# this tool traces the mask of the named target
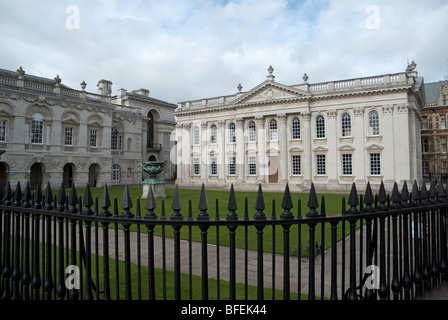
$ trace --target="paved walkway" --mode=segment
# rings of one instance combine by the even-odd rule
[[[290,290],[298,293],[299,277],[300,272],[300,290],[302,294],[308,294],[309,270],[309,259],[299,258],[290,256]],[[272,288],[272,278],[273,256],[275,263],[275,289],[283,290],[283,255],[268,253],[263,253],[264,273],[264,288]],[[315,260],[315,291],[316,297],[321,296],[321,278],[322,258],[324,258],[324,296],[330,297],[331,265],[331,248],[326,253],[317,256]],[[219,246],[219,256],[220,262],[219,266],[220,280],[229,280],[229,247]],[[248,285],[257,286],[257,251],[248,250]],[[245,250],[236,248],[236,282],[245,284]],[[217,279],[217,245],[208,244],[208,277]],[[192,274],[201,276],[201,243],[192,241]],[[174,271],[174,239],[166,237],[165,244],[166,269]],[[189,242],[181,239],[181,272],[189,275]],[[155,267],[162,269],[163,265],[162,238],[156,236],[154,241],[155,259]],[[341,240],[337,246],[338,298],[341,298],[342,260],[341,256],[343,248]],[[141,260],[141,265],[147,265],[147,239],[146,228],[142,227],[145,231],[140,234]],[[349,237],[345,242],[345,291],[349,285]],[[137,233],[131,232],[131,259],[133,263],[138,263],[137,238]],[[109,236],[110,258],[114,258],[115,230],[109,229]],[[119,230],[119,258],[124,260],[124,232]],[[102,229],[99,227],[98,234],[100,253],[102,249]],[[94,237],[92,227],[92,242]],[[359,236],[359,231],[357,231],[357,239]],[[171,228],[167,227],[167,233]],[[293,246],[291,250],[297,249]],[[356,252],[359,254],[359,247]]]

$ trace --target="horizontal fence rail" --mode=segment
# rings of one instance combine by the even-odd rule
[[[396,182],[390,196],[382,183],[376,196],[368,183],[364,194],[359,194],[354,183],[347,202],[343,198],[339,214],[326,215],[324,196],[319,203],[313,184],[308,195],[308,212],[302,216],[300,197],[295,208],[288,184],[283,195],[282,212],[277,216],[274,203],[268,217],[263,191],[260,184],[253,210],[246,199],[244,208],[238,208],[233,184],[230,189],[226,219],[219,218],[217,198],[215,216],[211,216],[205,189],[203,184],[195,219],[190,199],[187,209],[183,208],[179,190],[176,185],[170,216],[166,216],[165,201],[158,209],[150,187],[142,214],[139,198],[134,213],[128,186],[125,186],[120,209],[116,197],[111,199],[106,185],[100,198],[93,198],[88,184],[83,197],[78,197],[74,183],[67,196],[63,184],[55,197],[48,183],[44,193],[40,185],[32,192],[29,182],[23,192],[19,182],[13,192],[10,183],[0,185],[0,266],[1,276],[0,291],[2,300],[25,300],[202,299],[293,299],[382,299],[416,299],[447,281],[447,218],[448,196],[442,184],[420,187],[415,181],[410,192],[405,181],[400,192]],[[256,242],[256,250],[249,249],[249,241]],[[216,236],[213,245],[208,242],[211,235]]]

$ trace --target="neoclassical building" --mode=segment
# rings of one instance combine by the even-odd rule
[[[416,65],[413,61],[404,72],[320,83],[308,83],[308,75],[303,75],[303,83],[296,85],[285,85],[275,81],[272,66],[268,70],[267,80],[245,93],[239,84],[237,94],[178,103],[177,113],[177,183],[182,186],[198,186],[203,183],[210,186],[229,186],[232,182],[236,187],[254,189],[261,183],[266,188],[283,189],[286,183],[298,191],[309,188],[312,182],[321,191],[347,191],[354,181],[360,188],[370,182],[374,186],[383,181],[390,186],[395,182],[422,180],[420,132],[421,120],[420,112],[424,104],[423,81],[416,71]]]
[[[21,67],[16,71],[12,71],[0,69],[0,180],[4,183],[8,181],[25,183],[29,180],[32,187],[49,182],[54,187],[58,188],[63,180],[66,187],[74,183],[78,186],[83,186],[88,182],[93,188],[105,185],[141,184],[143,177],[141,162],[149,160],[169,161],[170,150],[175,144],[172,133],[175,129],[174,109],[178,106],[150,97],[147,89],[141,89],[130,92],[120,88],[116,96],[111,96],[113,82],[106,80],[100,80],[97,85],[97,93],[87,92],[85,81],[81,85],[81,90],[75,90],[64,85],[59,77],[48,79],[27,74]],[[175,165],[168,165],[164,172],[164,178],[171,179],[175,178]]]

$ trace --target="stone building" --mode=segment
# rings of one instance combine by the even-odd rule
[[[96,93],[87,92],[85,81],[81,85],[81,90],[75,90],[64,85],[59,77],[50,79],[29,75],[21,67],[16,72],[0,69],[0,180],[25,183],[30,180],[32,187],[49,182],[54,187],[59,187],[62,180],[67,188],[74,182],[77,186],[83,186],[88,182],[93,188],[105,185],[141,184],[143,177],[141,163],[150,158],[169,162],[169,151],[176,143],[170,140],[171,133],[175,128],[174,111],[175,105],[149,97],[149,90],[141,89],[130,93],[121,88],[116,96],[112,96],[112,82],[103,79],[98,82]],[[164,178],[174,179],[175,166],[167,166]]]
[[[438,179],[443,175],[445,182],[448,177],[448,153],[447,149],[448,129],[447,125],[448,107],[448,82],[447,80],[425,84],[425,93],[426,103],[421,112],[422,118],[422,146],[423,176],[425,180]]]
[[[309,83],[307,74],[303,75],[303,83],[295,85],[285,85],[276,81],[271,66],[266,80],[245,93],[239,84],[237,94],[178,103],[176,114],[178,135],[177,150],[177,183],[182,186],[198,186],[203,183],[210,186],[227,187],[233,182],[236,188],[255,189],[260,182],[265,188],[283,189],[286,183],[298,191],[309,188],[312,182],[322,191],[347,191],[354,181],[361,188],[370,181],[374,186],[383,181],[390,186],[395,182],[422,180],[420,132],[421,109],[424,105],[423,80],[416,71],[416,65],[413,61],[404,72],[375,76],[318,83]]]

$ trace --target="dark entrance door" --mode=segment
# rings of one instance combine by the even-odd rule
[[[63,177],[64,179],[64,184],[65,188],[71,188],[73,181],[73,166],[70,164],[66,164],[64,167]]]
[[[36,163],[31,166],[30,180],[30,185],[32,189],[36,189],[37,187],[37,185],[42,185],[43,181],[43,168],[41,164],[40,163]]]
[[[89,169],[89,186],[92,187],[96,187],[99,180],[100,166],[97,164],[92,164]]]

